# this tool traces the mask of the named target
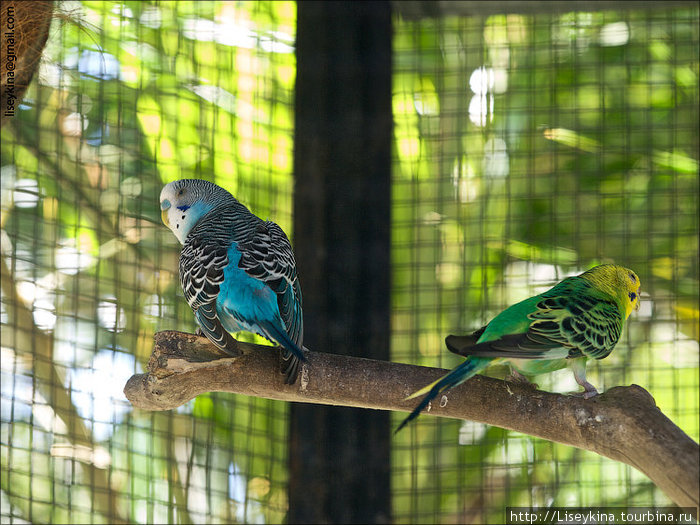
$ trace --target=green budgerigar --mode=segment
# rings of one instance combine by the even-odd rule
[[[412,399],[427,393],[425,397],[399,426],[397,432],[417,416],[438,395],[460,384],[493,364],[506,361],[510,366],[514,380],[527,381],[525,377],[549,372],[570,366],[577,382],[585,389],[580,395],[587,399],[598,394],[596,388],[586,380],[586,362],[588,358],[602,359],[609,355],[620,338],[624,323],[634,309],[639,307],[640,280],[633,271],[617,265],[607,264],[597,266],[577,276],[566,278],[545,292],[522,301],[506,309],[485,326],[469,335],[446,337],[446,344],[450,351],[466,357],[465,361],[437,381],[417,391],[405,399]]]

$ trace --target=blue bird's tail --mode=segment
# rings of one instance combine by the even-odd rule
[[[470,357],[441,378],[434,382],[408,396],[405,400],[413,399],[428,392],[424,398],[402,422],[396,429],[395,434],[419,415],[422,410],[427,407],[434,398],[443,392],[461,384],[478,373],[489,365],[492,359],[474,357]]]
[[[307,361],[302,349],[291,339],[284,329],[280,328],[273,323],[259,323],[268,335],[282,347],[282,360],[281,371],[285,376],[285,384],[294,384],[298,374],[300,363]]]

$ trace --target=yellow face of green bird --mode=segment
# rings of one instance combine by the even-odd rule
[[[640,305],[640,292],[641,284],[639,278],[634,271],[617,265],[607,264],[592,268],[580,276],[586,279],[593,283],[596,287],[619,299],[625,308],[625,319],[627,319],[633,310],[638,309]]]

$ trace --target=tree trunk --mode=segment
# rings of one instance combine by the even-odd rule
[[[324,348],[337,354],[388,360],[389,356],[390,319],[390,186],[392,122],[391,101],[391,22],[389,2],[350,2],[298,2],[295,158],[294,247],[304,300],[304,343],[309,349]],[[390,521],[390,422],[388,413],[335,407],[322,407],[297,404],[291,406],[289,523],[385,523]]]

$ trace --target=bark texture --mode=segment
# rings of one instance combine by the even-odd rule
[[[584,449],[633,466],[647,476],[680,507],[699,507],[700,451],[697,444],[658,409],[652,396],[640,386],[615,387],[600,395],[588,400],[577,397],[539,391],[527,386],[478,375],[443,396],[426,412],[438,416],[472,420]],[[178,407],[198,395],[210,391],[223,391],[285,401],[408,412],[415,406],[415,400],[403,401],[406,396],[443,375],[446,370],[391,362],[315,352],[309,353],[296,384],[286,386],[279,371],[279,352],[273,347],[240,343],[243,356],[230,359],[202,337],[174,331],[156,333],[154,350],[146,374],[135,375],[126,383],[125,394],[134,406],[146,410],[168,410]]]

